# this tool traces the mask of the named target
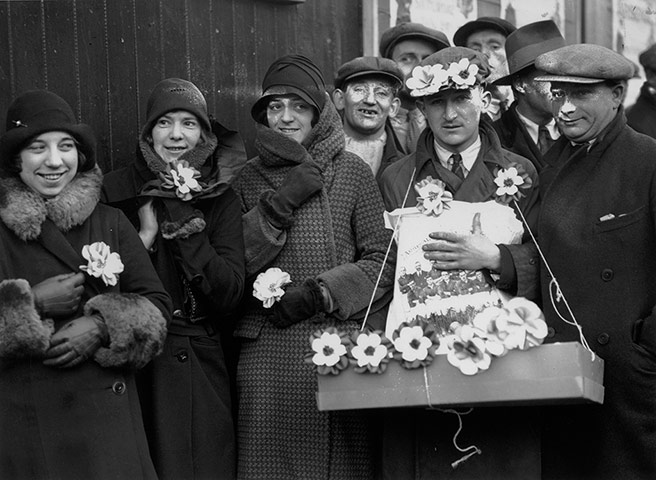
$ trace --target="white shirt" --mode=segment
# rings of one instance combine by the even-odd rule
[[[526,129],[532,140],[537,145],[538,141],[539,131],[539,125],[521,114],[517,109],[516,112],[520,120]],[[555,119],[552,118],[550,122],[545,125],[552,139],[555,140],[559,138],[560,132],[556,126]]]
[[[466,177],[472,169],[480,150],[481,144],[480,136],[477,136],[475,142],[462,152],[457,152],[461,155],[462,161],[462,167],[464,176]],[[434,141],[434,148],[438,158],[442,166],[450,170],[454,161],[451,157],[454,153],[444,148]]]

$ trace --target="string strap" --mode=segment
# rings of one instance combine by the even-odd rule
[[[462,453],[466,453],[465,455],[451,463],[452,468],[455,469],[474,455],[478,455],[482,454],[481,449],[474,444],[464,448],[460,447],[457,442],[457,438],[463,427],[462,416],[472,412],[474,408],[470,408],[466,411],[462,412],[452,409],[435,409],[441,412],[454,414],[457,416],[459,425],[457,430],[453,437],[452,442],[455,448]]]

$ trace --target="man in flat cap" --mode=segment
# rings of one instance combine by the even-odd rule
[[[383,33],[380,40],[380,56],[395,61],[404,74],[404,80],[410,76],[414,68],[426,57],[442,49],[450,46],[449,40],[443,32],[428,27],[419,23],[405,22],[390,28]],[[425,119],[406,90],[402,89],[400,93],[401,107],[395,117],[390,120],[405,151],[410,152],[415,151],[417,139],[426,125]]]
[[[635,104],[627,109],[627,123],[638,132],[646,134],[653,138],[656,138],[656,43],[640,54],[639,61],[644,70],[646,79],[641,88],[639,96]]]
[[[455,200],[470,202],[493,200],[497,187],[494,181],[497,170],[514,166],[531,178],[533,185],[519,201],[519,205],[529,222],[535,222],[538,209],[537,172],[529,160],[502,148],[489,121],[481,121],[483,111],[490,101],[490,94],[483,88],[489,69],[484,54],[462,47],[450,47],[425,58],[406,83],[428,123],[417,144],[417,151],[390,165],[383,174],[382,191],[387,210],[417,205],[415,195],[405,196],[419,182],[429,177],[443,181]],[[484,454],[473,456],[453,471],[450,463],[464,456],[453,447],[452,438],[457,428],[457,417],[435,411],[403,412],[402,419],[390,412],[385,427],[383,459],[390,459],[382,465],[387,478],[442,478],[529,479],[540,478],[539,443],[529,410],[514,411],[481,409],[465,417],[467,437],[481,449]],[[536,293],[539,258],[526,234],[524,245],[497,245],[479,232],[473,222],[471,235],[459,235],[449,232],[430,233],[431,240],[423,246],[425,259],[430,260],[434,270],[483,270],[491,283],[513,295],[533,297]]]
[[[551,96],[548,83],[536,81],[536,77],[543,73],[535,68],[535,59],[541,54],[565,46],[565,41],[558,28],[552,20],[545,20],[526,25],[511,33],[506,40],[505,49],[508,61],[509,74],[496,80],[493,85],[511,85],[515,100],[508,110],[503,113],[500,119],[494,122],[494,127],[501,141],[502,146],[531,160],[538,171],[544,166],[543,156],[560,134],[551,111]]]
[[[453,38],[454,45],[466,47],[481,52],[487,57],[490,66],[489,85],[499,78],[508,74],[508,66],[504,48],[506,39],[516,28],[513,24],[504,19],[497,17],[481,17],[465,24],[456,31]],[[511,88],[504,86],[498,86],[488,85],[493,99],[485,112],[494,120],[497,120],[513,101]]]
[[[656,304],[656,140],[637,132],[627,125],[622,103],[627,81],[634,73],[632,62],[612,50],[594,44],[578,44],[563,47],[539,56],[534,65],[546,73],[535,79],[551,83],[552,111],[563,134],[546,156],[547,165],[540,174],[541,204],[538,231],[538,242],[573,314],[574,320],[552,292],[549,272],[543,267],[541,273],[544,314],[555,333],[551,341],[579,341],[579,330],[561,319],[578,322],[591,349],[604,360],[604,404],[548,408],[543,439],[543,479],[579,479],[656,478],[656,316],[653,309]]]
[[[342,115],[347,150],[359,156],[368,164],[378,181],[388,165],[406,155],[391,125],[390,119],[395,117],[400,107],[400,100],[398,95],[403,83],[403,73],[394,61],[385,58],[369,57],[358,57],[344,64],[339,68],[335,81],[335,89],[332,94],[333,102]]]

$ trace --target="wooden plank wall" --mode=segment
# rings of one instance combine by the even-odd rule
[[[362,0],[307,0],[303,4],[281,0],[0,0],[0,121],[3,131],[7,107],[14,97],[25,90],[43,88],[56,92],[69,102],[80,119],[94,128],[99,141],[99,164],[106,171],[123,166],[132,161],[136,138],[145,119],[146,101],[151,88],[162,78],[179,77],[193,81],[206,96],[211,114],[227,126],[240,131],[247,142],[249,153],[253,154],[253,122],[250,116],[250,107],[257,97],[263,74],[274,59],[286,53],[301,53],[313,59],[322,69],[330,86],[337,68],[345,61],[362,54]]]

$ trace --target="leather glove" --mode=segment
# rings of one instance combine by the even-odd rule
[[[77,311],[84,288],[84,274],[81,272],[57,275],[49,278],[32,287],[35,301],[35,306],[44,318],[59,318],[71,316]]]
[[[62,368],[69,368],[77,365],[87,360],[103,345],[107,345],[109,341],[108,330],[103,320],[97,315],[83,316],[70,321],[60,328],[51,338],[50,348],[45,353],[43,365]]]
[[[269,220],[275,226],[279,228],[289,227],[293,222],[292,216],[294,211],[298,208],[316,193],[323,188],[323,182],[320,169],[317,164],[311,161],[306,161],[290,169],[278,190],[272,194],[265,195],[261,198],[262,206]]]
[[[177,199],[162,198],[161,200],[166,218],[161,224],[162,237],[168,240],[173,239],[183,239],[187,238],[193,234],[201,232],[205,229],[206,224],[203,213],[193,207],[190,203]]]
[[[325,310],[324,303],[324,298],[319,284],[314,279],[308,278],[300,286],[289,288],[278,302],[273,305],[273,322],[276,327],[281,328],[285,328],[299,322],[307,319]]]

